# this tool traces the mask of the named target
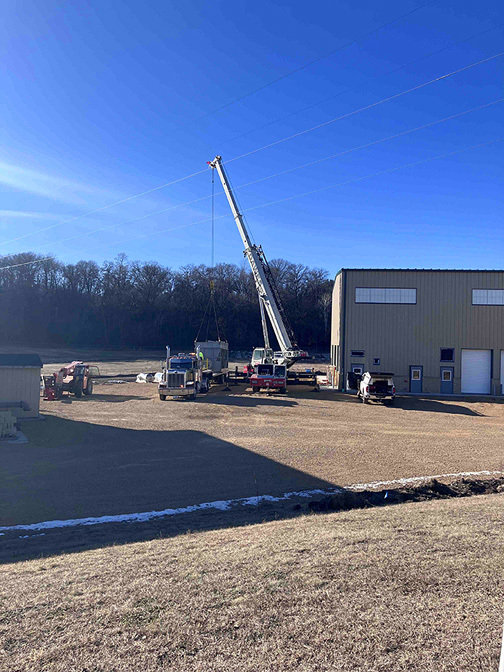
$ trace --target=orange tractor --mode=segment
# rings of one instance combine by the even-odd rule
[[[83,395],[90,396],[93,391],[93,378],[99,376],[99,372],[98,367],[78,361],[75,361],[70,364],[61,368],[58,372],[48,376],[43,376],[44,388],[43,398],[47,400],[53,400],[61,398],[64,392],[74,395],[79,398]]]

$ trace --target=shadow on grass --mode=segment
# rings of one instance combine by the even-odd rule
[[[73,395],[68,395],[66,394],[60,399],[54,401],[65,404],[72,404],[100,402],[117,403],[135,400],[145,400],[149,397],[133,395],[115,395],[97,394],[93,393],[92,395],[88,396],[85,395],[79,398],[78,398]]]
[[[455,402],[459,401],[474,402],[476,399],[450,398],[446,398],[441,396],[437,399],[431,397],[427,398],[408,396],[402,397],[397,395],[393,405],[376,401],[371,401],[369,405],[382,406],[389,412],[393,412],[394,408],[409,411],[432,412],[449,414],[473,416],[485,417],[485,415],[476,410]],[[322,391],[319,398],[327,401],[331,400],[335,402],[361,404],[363,402],[353,394],[337,392]],[[478,398],[476,401],[488,403],[496,401],[494,399],[484,398]],[[495,403],[502,403],[499,400]]]
[[[288,493],[310,490],[331,491],[333,484],[203,432],[190,430],[166,431],[126,429],[47,416],[46,421],[26,428],[30,441],[20,451],[18,446],[10,445],[2,449],[2,467],[0,477],[0,563],[13,562],[36,557],[181,534],[190,530],[228,527],[299,515],[294,508],[296,500],[265,501],[258,506],[245,506],[239,503],[226,510],[224,505],[202,508],[195,506],[205,502],[227,501],[267,494],[278,498]],[[194,506],[189,512],[152,518],[146,522],[116,522],[41,529],[5,529],[17,525],[28,525],[45,521],[61,521],[178,509]]]
[[[269,395],[266,393],[251,394],[253,393],[234,394],[232,392],[227,395],[220,395],[218,396],[210,394],[203,398],[197,398],[205,403],[220,405],[229,405],[239,407],[274,406],[279,407],[292,407],[297,406],[297,402],[275,393]]]
[[[396,397],[394,406],[390,408],[396,408],[411,411],[431,412],[461,415],[486,417],[485,415],[475,410],[456,403],[452,399],[441,400],[437,400],[430,398]]]

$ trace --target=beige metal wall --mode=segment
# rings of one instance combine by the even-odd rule
[[[472,306],[472,289],[504,289],[504,272],[422,271],[401,271],[345,270],[346,279],[345,359],[344,366],[346,376],[352,363],[362,363],[365,370],[393,371],[398,392],[409,390],[409,366],[423,365],[423,392],[440,393],[440,366],[454,366],[454,394],[460,393],[461,348],[489,349],[493,352],[491,393],[500,393],[500,352],[504,345],[504,306]],[[355,304],[355,287],[417,288],[417,304]],[[334,287],[333,329],[337,321],[341,282],[340,278]],[[440,348],[455,348],[455,359],[454,363],[440,362]],[[351,358],[350,350],[365,350],[365,358]],[[338,328],[333,331],[332,344],[342,341]],[[380,367],[373,366],[373,358],[380,357]]]
[[[36,367],[0,367],[0,401],[13,402],[25,401],[30,407],[30,411],[24,411],[20,408],[9,409],[12,413],[18,417],[39,417],[40,391],[40,368]]]

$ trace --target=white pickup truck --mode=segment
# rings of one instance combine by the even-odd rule
[[[371,399],[392,405],[394,404],[395,396],[395,387],[392,373],[370,372],[365,372],[361,377],[358,383],[357,397],[361,399],[363,403],[368,403]]]

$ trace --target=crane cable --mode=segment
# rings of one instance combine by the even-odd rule
[[[211,173],[211,257],[210,280],[210,293],[209,298],[196,338],[196,343],[199,339],[199,336],[206,320],[206,341],[208,341],[210,326],[211,314],[213,314],[217,336],[217,340],[221,342],[218,320],[215,297],[215,186],[214,171],[212,168]]]

